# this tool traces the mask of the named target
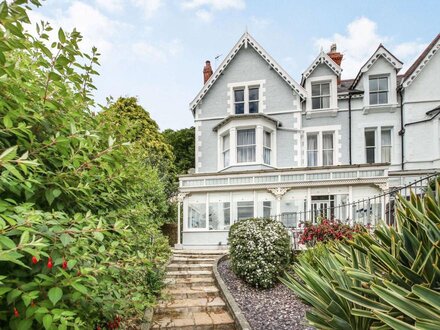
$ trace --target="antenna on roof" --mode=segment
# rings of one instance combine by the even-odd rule
[[[218,60],[222,55],[223,54],[219,54],[215,56],[215,62],[214,66],[215,64],[215,70],[217,68],[217,64]]]

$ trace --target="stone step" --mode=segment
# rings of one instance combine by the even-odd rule
[[[171,300],[174,299],[191,299],[198,298],[217,297],[219,290],[214,286],[204,286],[196,287],[192,288],[183,286],[184,287],[172,288],[174,289],[169,288],[164,290],[165,295],[169,295]]]
[[[211,271],[213,267],[213,264],[184,264],[172,263],[167,266],[167,271]]]
[[[235,328],[234,322],[227,312],[194,312],[184,315],[180,318],[171,318],[165,315],[159,316],[153,320],[151,329],[166,329],[175,330],[179,329],[184,330],[194,329],[201,330],[234,330]]]
[[[191,258],[176,256],[178,257],[173,257],[172,262],[172,263],[187,264],[194,264],[203,263],[207,264],[209,263],[213,264],[215,260],[215,258],[204,258],[206,257],[200,258]]]
[[[181,258],[196,259],[204,259],[208,257],[214,259],[215,259],[222,256],[223,255],[188,255],[190,254],[186,255],[182,254],[183,255],[175,255],[174,253],[173,258],[179,257],[177,258]]]
[[[182,277],[185,278],[195,277],[202,278],[211,278],[212,276],[212,271],[206,270],[181,270],[177,271],[167,271],[166,276],[172,278]]]
[[[155,315],[166,315],[170,316],[174,318],[178,318],[188,313],[193,312],[219,312],[226,311],[226,306],[223,300],[219,297],[213,297],[211,298],[206,298],[184,299],[178,299],[159,303],[159,304],[155,310]]]
[[[164,281],[168,289],[175,289],[184,287],[191,288],[195,288],[214,285],[214,280],[211,276],[210,278],[206,277],[199,277],[181,278],[177,277],[172,278],[168,277]]]
[[[213,256],[211,255],[220,256],[225,254],[229,252],[226,250],[173,250],[173,254],[174,256],[181,255],[185,255],[197,257],[198,256]]]

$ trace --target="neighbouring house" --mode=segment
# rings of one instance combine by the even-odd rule
[[[401,74],[402,62],[381,44],[360,69],[355,78],[341,81],[343,55],[333,45],[328,53],[321,52],[302,75],[301,82],[296,82],[257,42],[249,33],[245,33],[214,73],[208,60],[203,71],[204,85],[190,105],[195,123],[196,145],[196,167],[194,173],[180,176],[179,211],[182,204],[182,241],[179,248],[214,248],[227,245],[228,230],[233,222],[244,218],[276,216],[288,227],[295,227],[303,220],[312,220],[318,216],[352,220],[367,223],[384,217],[384,204],[370,205],[368,212],[360,212],[354,207],[340,207],[378,194],[440,169],[440,33],[405,73]]]

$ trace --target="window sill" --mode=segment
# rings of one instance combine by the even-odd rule
[[[305,115],[306,113],[306,119],[322,117],[333,117],[337,116],[338,108],[329,108],[325,109],[312,109],[306,110]]]
[[[227,170],[231,168],[237,167],[254,166],[263,166],[268,167],[274,169],[278,168],[277,167],[273,165],[264,163],[252,162],[248,163],[238,163],[230,165],[219,170],[221,171],[218,172],[222,172]]]
[[[384,113],[388,112],[392,113],[394,112],[398,109],[399,105],[397,104],[380,104],[378,105],[368,105],[364,106],[363,110],[363,114],[376,113]]]

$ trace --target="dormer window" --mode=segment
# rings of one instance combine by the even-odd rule
[[[330,84],[331,83],[328,82],[324,83],[313,83],[312,86],[312,109],[326,109],[330,108]]]
[[[260,99],[259,94],[259,87],[251,86],[244,87],[234,88],[234,100],[235,114],[255,113],[259,113],[259,103]]]
[[[388,77],[380,76],[382,77],[370,77],[369,80],[369,101],[370,105],[388,104],[388,94],[389,90],[388,86]]]

